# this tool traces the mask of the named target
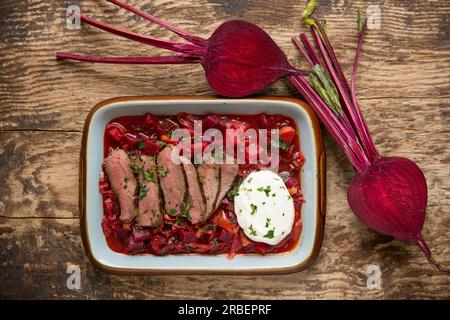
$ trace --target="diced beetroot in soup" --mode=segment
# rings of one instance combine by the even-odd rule
[[[300,183],[299,182],[298,178],[294,177],[295,176],[290,176],[286,181],[285,183],[287,188],[298,187]]]
[[[199,149],[203,151],[206,147],[209,144],[206,142],[198,142],[196,143],[192,143],[191,146],[191,154],[194,154],[195,148]]]
[[[150,230],[146,229],[139,228],[135,226],[133,227],[132,236],[136,242],[142,242],[146,240],[149,240],[151,236],[151,234]]]
[[[145,142],[145,149],[143,152],[143,154],[154,156],[161,150],[161,145],[156,142],[155,142],[151,140]]]
[[[144,250],[145,248],[144,241],[137,241],[132,237],[130,237],[128,247],[128,251],[131,253],[138,253]]]
[[[230,129],[241,130],[245,132],[250,126],[249,124],[240,120],[225,118],[226,119],[221,119],[219,123],[219,127],[224,131],[227,129]]]
[[[116,231],[116,235],[118,239],[123,241],[125,244],[128,241],[131,235],[131,231],[121,227],[119,227]]]
[[[202,122],[203,130],[204,131],[205,131],[212,128],[217,128],[221,119],[219,115],[213,114],[214,115],[210,115],[204,118]]]
[[[270,115],[269,118],[270,116],[271,127],[274,128],[280,128],[286,123],[286,119],[284,116],[278,115]]]
[[[232,240],[233,236],[232,234],[231,234],[227,231],[223,229],[222,229],[218,235],[218,240],[222,241],[223,242],[228,242]]]
[[[146,142],[150,140],[150,137],[147,135],[142,133],[138,133],[137,136],[138,141],[142,141]]]
[[[115,142],[120,143],[122,140],[126,132],[126,129],[121,125],[117,123],[111,123],[106,127],[106,131],[107,133]]]
[[[167,135],[173,131],[174,130],[180,127],[177,123],[170,119],[166,119],[164,120],[160,120],[158,132],[158,136]]]
[[[246,162],[249,163],[255,164],[259,157],[258,156],[259,152],[258,147],[258,145],[253,145],[251,148],[249,144],[247,147],[246,145],[245,152]]]
[[[262,114],[258,115],[257,119],[259,127],[263,129],[267,129],[269,126],[269,124],[267,118],[265,114]]]
[[[126,133],[124,136],[123,140],[124,142],[125,143],[133,147],[136,147],[139,141],[138,137],[135,135],[130,133]]]
[[[178,121],[182,127],[190,129],[194,129],[194,121],[199,120],[200,120],[199,117],[196,116],[191,114],[183,113],[179,113],[177,117]]]
[[[197,238],[194,232],[192,231],[181,231],[179,235],[180,237],[180,241],[182,241],[184,243],[192,243],[197,241]]]
[[[224,209],[229,211],[234,210],[234,202],[232,201],[227,197],[224,197],[220,204],[220,207]]]
[[[146,114],[145,117],[144,123],[146,127],[151,128],[155,128],[159,126],[159,123],[157,118],[150,114]]]
[[[115,216],[115,217],[119,216],[119,207],[117,203],[115,202],[110,198],[109,198],[104,201],[105,209],[106,212],[108,217]]]
[[[267,245],[262,243],[259,243],[255,244],[255,250],[259,252],[260,254],[264,255],[266,254],[267,246]]]

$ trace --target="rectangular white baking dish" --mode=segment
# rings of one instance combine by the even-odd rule
[[[195,97],[127,97],[107,100],[94,107],[89,114],[86,121],[83,136],[80,166],[80,220],[84,246],[91,261],[100,269],[108,272],[130,274],[196,274],[200,273],[215,274],[265,273],[269,274],[294,272],[304,269],[314,261],[320,249],[324,224],[324,156],[321,131],[317,120],[306,104],[298,100],[287,98],[256,98],[232,100],[226,99]],[[201,114],[217,113],[222,114],[282,114],[294,119],[300,132],[300,145],[306,161],[302,171],[301,182],[305,200],[302,209],[302,219],[303,227],[300,240],[296,247],[290,252],[278,254],[258,255],[238,255],[230,260],[224,255],[212,256],[191,254],[187,255],[171,255],[167,256],[139,255],[133,256],[114,252],[108,247],[101,226],[103,212],[101,196],[99,192],[99,180],[103,158],[104,131],[107,123],[114,118],[126,115],[140,115],[148,112],[153,114],[170,115],[182,112]]]

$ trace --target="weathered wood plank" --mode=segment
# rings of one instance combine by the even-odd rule
[[[0,132],[0,179],[1,183],[0,192],[0,216],[29,217],[72,217],[78,215],[78,164],[81,133],[33,132]]]
[[[109,275],[95,269],[87,259],[83,251],[79,231],[78,221],[74,219],[12,219],[0,218],[0,253],[2,257],[9,257],[0,263],[0,298],[100,298],[195,299],[258,299],[300,299],[336,299],[340,298],[357,299],[390,298],[450,298],[448,289],[450,282],[448,277],[433,270],[415,247],[380,236],[367,230],[355,221],[332,228],[328,225],[323,248],[318,260],[314,265],[304,272],[289,275],[275,276],[229,276],[225,277],[209,276],[123,276]],[[382,282],[381,289],[368,289],[366,284],[367,278],[366,270],[369,264],[380,266],[382,273]],[[78,265],[81,270],[81,290],[69,290],[66,285],[68,275],[66,271],[69,265]],[[443,259],[444,247],[448,247],[442,239],[442,235],[435,234],[428,239],[436,254],[436,258]],[[339,208],[336,214],[341,215],[346,209]]]
[[[0,77],[0,129],[37,129],[80,130],[87,111],[98,102],[109,97],[128,95],[200,95],[211,94],[200,66],[129,66],[95,65],[56,61],[53,55],[57,50],[112,55],[145,55],[156,54],[162,51],[134,44],[88,26],[83,26],[82,30],[66,30],[64,23],[64,13],[69,1],[47,2],[32,0],[19,2],[10,0],[1,2],[0,63],[2,70]],[[450,71],[450,46],[448,24],[450,5],[449,1],[386,1],[379,3],[382,14],[382,29],[370,31],[362,60],[361,74],[358,78],[358,89],[361,99],[388,97],[429,97],[450,95],[450,83],[447,78]],[[209,0],[173,1],[129,1],[200,35],[207,36],[223,21],[232,18],[241,18],[253,21],[266,29],[293,60],[301,61],[290,41],[291,36],[305,29],[301,24],[300,17],[304,3],[300,1],[278,1],[267,3],[258,0],[236,1]],[[336,45],[338,55],[348,71],[353,58],[356,41],[354,14],[357,8],[365,7],[364,1],[322,1],[319,11],[322,17],[328,20],[330,37]],[[73,1],[79,4],[84,12],[95,17],[139,32],[177,39],[173,35],[103,2],[86,1]],[[283,81],[266,90],[268,94],[280,95],[295,94],[292,88]]]

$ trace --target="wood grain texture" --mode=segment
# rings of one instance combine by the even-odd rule
[[[353,175],[352,168],[327,135],[325,139],[327,154],[327,217],[323,247],[316,263],[304,272],[281,276],[150,276],[113,276],[98,271],[89,263],[82,248],[78,218],[78,161],[82,126],[88,110],[102,99],[126,95],[211,95],[200,66],[125,66],[97,65],[55,61],[53,54],[57,50],[114,55],[154,55],[162,51],[135,44],[85,26],[80,30],[66,30],[64,23],[65,8],[70,4],[80,4],[83,13],[146,34],[175,39],[172,35],[102,1],[72,1],[2,0],[0,7],[0,207],[0,298],[175,298],[253,298],[319,299],[332,298],[407,298],[450,299],[450,277],[438,273],[429,266],[417,248],[370,231],[353,216],[346,201],[345,191]],[[429,200],[424,235],[438,260],[450,266],[450,239],[448,229],[450,222],[450,156],[448,146],[450,138],[450,3],[446,1],[374,1],[382,10],[382,29],[370,31],[362,59],[361,73],[358,77],[358,92],[363,110],[381,154],[406,156],[417,162],[424,171],[429,185]],[[303,30],[300,17],[305,1],[289,0],[188,0],[128,0],[134,4],[206,38],[224,20],[240,18],[252,21],[264,27],[297,65],[304,65],[290,42],[290,37]],[[365,7],[365,1],[320,1],[319,14],[328,21],[330,37],[336,45],[338,56],[349,71],[357,41],[353,20],[356,9]],[[82,289],[73,291],[66,288],[66,269],[69,264],[79,265],[82,272]],[[378,290],[368,290],[366,269],[369,264],[379,265],[382,272],[382,287]],[[266,90],[264,94],[298,96],[292,88],[282,81]]]
[[[133,66],[97,65],[58,61],[53,57],[56,50],[90,54],[119,55],[147,55],[160,54],[164,51],[131,42],[84,25],[81,30],[69,30],[65,28],[64,13],[69,1],[47,2],[34,0],[20,1],[8,0],[2,2],[0,53],[2,69],[0,76],[0,98],[2,102],[2,113],[0,119],[0,129],[23,129],[80,130],[87,111],[100,100],[116,96],[131,95],[158,95],[170,93],[176,95],[211,94],[200,66]],[[450,12],[449,1],[405,1],[379,1],[382,12],[382,26],[380,30],[370,30],[361,64],[362,73],[358,78],[358,92],[360,98],[450,96],[450,82],[447,77],[450,72],[450,42],[447,28]],[[305,30],[299,21],[304,2],[295,0],[265,2],[260,0],[228,1],[130,1],[201,36],[208,37],[222,21],[234,18],[247,19],[263,26],[295,63],[303,64],[290,40],[293,35]],[[323,2],[318,13],[328,21],[330,37],[336,45],[338,56],[348,71],[352,62],[356,45],[356,37],[354,17],[356,9],[365,7],[365,1]],[[87,0],[69,2],[79,4],[85,14],[146,34],[176,39],[173,35],[102,1],[96,2]],[[266,90],[266,94],[281,95],[294,94],[290,86],[282,81]]]

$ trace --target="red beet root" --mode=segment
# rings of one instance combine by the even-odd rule
[[[284,54],[266,32],[257,26],[248,22],[239,20],[233,20],[224,23],[214,32],[208,41],[208,47],[205,59],[202,63],[205,70],[207,79],[209,84],[213,90],[222,95],[229,97],[241,97],[259,92],[272,83],[284,76],[290,73],[295,73],[294,68],[290,66]]]
[[[347,81],[338,62],[326,33],[318,20],[311,18],[312,10],[304,14],[305,22],[311,25],[311,30],[322,60],[318,55],[304,33],[300,37],[292,39],[312,68],[311,74],[307,77],[296,75],[290,77],[293,84],[302,94],[351,162],[357,172],[348,190],[347,196],[351,209],[358,218],[372,229],[398,239],[412,242],[419,246],[431,264],[441,271],[449,273],[450,270],[436,263],[422,237],[421,233],[424,222],[427,203],[427,187],[424,175],[417,165],[409,159],[398,157],[382,157],[378,154],[356,99],[355,82],[359,59],[367,27],[365,19],[358,15],[358,24],[360,35],[353,69],[351,86]]]
[[[226,22],[219,26],[208,40],[194,36],[166,22],[152,16],[147,13],[118,0],[107,0],[110,2],[135,13],[176,33],[190,43],[180,43],[162,40],[151,37],[138,35],[92,19],[85,16],[80,16],[82,21],[98,28],[135,41],[180,53],[174,56],[152,57],[102,57],[57,53],[56,56],[61,59],[70,59],[82,61],[104,63],[143,64],[176,64],[199,63],[203,66],[209,86],[217,93],[224,96],[237,98],[257,93],[280,78],[289,74],[303,73],[289,64],[285,55],[266,32],[254,24],[240,20],[234,20]]]
[[[380,232],[402,240],[417,242],[424,222],[427,203],[427,188],[425,179],[421,171],[415,163],[405,158],[395,157],[379,158],[369,167],[355,176],[348,190],[348,201],[354,213],[365,223]]]

